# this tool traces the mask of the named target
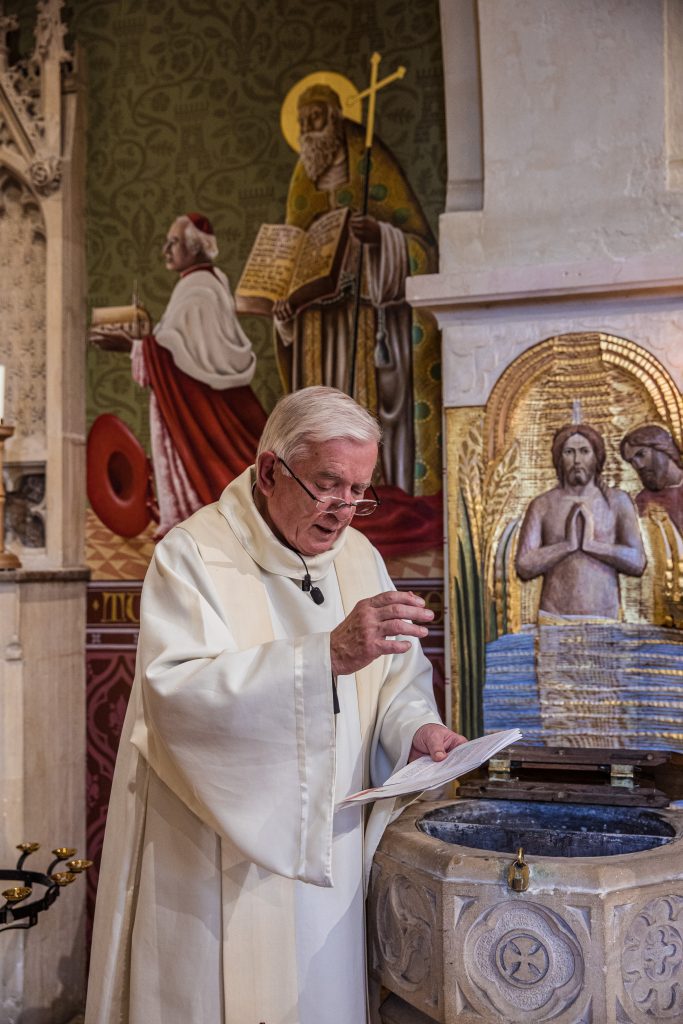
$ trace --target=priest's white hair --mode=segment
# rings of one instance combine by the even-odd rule
[[[347,439],[365,443],[372,442],[379,444],[381,437],[381,429],[376,419],[353,399],[338,389],[322,386],[313,386],[299,390],[280,399],[268,419],[258,446],[257,460],[263,452],[272,451],[287,462],[306,456],[312,444],[337,439]]]
[[[194,224],[187,215],[181,215],[178,219],[184,228],[184,243],[191,253],[196,253],[200,252],[209,260],[215,260],[219,252],[215,236],[201,231]]]

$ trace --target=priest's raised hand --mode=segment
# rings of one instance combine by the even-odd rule
[[[333,674],[337,676],[354,673],[382,655],[407,653],[411,648],[411,641],[397,638],[403,636],[426,637],[429,631],[423,623],[431,622],[434,616],[432,611],[425,607],[424,599],[410,592],[389,591],[358,602],[350,614],[332,632],[330,638],[330,649]]]
[[[330,650],[333,675],[338,676],[354,673],[382,655],[401,655],[411,650],[411,641],[403,638],[410,636],[422,639],[429,633],[424,623],[430,622],[434,616],[421,597],[411,592],[388,591],[358,602],[352,611],[330,635]],[[414,734],[408,761],[427,754],[435,761],[444,760],[450,750],[468,740],[440,724],[430,723],[420,727]]]

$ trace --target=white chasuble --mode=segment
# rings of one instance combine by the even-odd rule
[[[359,1024],[366,1022],[362,818],[357,807],[335,814],[334,803],[351,790],[378,783],[407,758],[413,734],[423,723],[439,721],[431,691],[431,669],[416,642],[407,654],[378,659],[355,676],[337,679],[340,715],[333,714],[329,633],[361,598],[392,588],[380,557],[363,536],[349,529],[330,552],[305,559],[312,579],[325,595],[321,606],[300,588],[304,570],[298,557],[275,538],[254,507],[249,470],[227,488],[219,502],[198,512],[159,543],[143,589],[138,665],[117,763],[99,884],[86,1024]],[[365,830],[367,863],[392,810],[385,802],[374,811]]]

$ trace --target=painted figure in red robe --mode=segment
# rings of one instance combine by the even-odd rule
[[[141,387],[150,387],[150,426],[156,493],[159,509],[158,538],[203,505],[217,499],[224,487],[254,461],[257,443],[267,417],[250,387],[256,363],[252,346],[236,318],[234,302],[227,276],[213,264],[218,252],[214,231],[208,219],[197,212],[178,217],[171,225],[162,251],[166,267],[180,275],[167,307],[153,331],[140,340],[121,329],[96,334],[92,339],[100,348],[130,352],[133,378]]]

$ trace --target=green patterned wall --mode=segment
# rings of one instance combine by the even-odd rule
[[[319,0],[314,4],[296,0],[147,0],[75,0],[63,10],[72,37],[82,45],[86,60],[88,109],[87,208],[87,258],[90,306],[129,303],[135,280],[141,299],[155,319],[161,314],[175,280],[160,261],[160,250],[168,225],[180,211],[199,210],[212,218],[220,247],[218,262],[235,286],[260,223],[282,221],[289,179],[296,157],[279,132],[280,104],[291,86],[306,74],[322,69],[341,72],[362,89],[367,84],[371,52],[382,53],[381,76],[405,64],[406,78],[386,89],[378,101],[377,130],[405,168],[435,231],[445,195],[445,140],[442,67],[438,0]],[[101,412],[114,411],[148,444],[147,396],[131,382],[127,356],[93,350],[88,353],[88,424]],[[268,411],[280,390],[273,352],[270,320],[264,318],[242,318],[259,358],[253,388]],[[33,3],[6,3],[5,11],[21,13],[21,50],[31,47]]]

